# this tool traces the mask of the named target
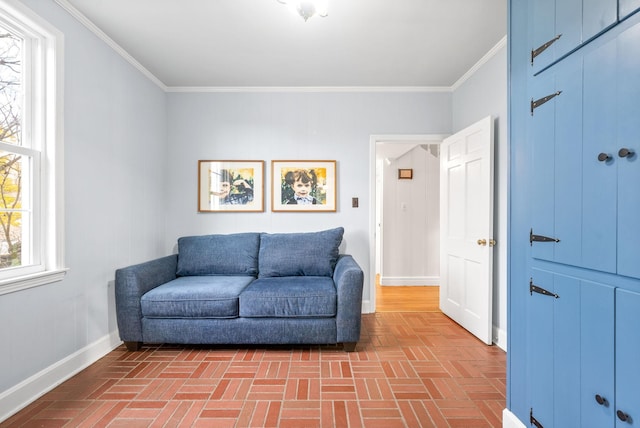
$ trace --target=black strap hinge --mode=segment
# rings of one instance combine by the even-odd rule
[[[537,428],[544,428],[542,424],[538,421],[536,419],[533,415],[532,408],[530,411],[530,424],[536,427]]]
[[[535,109],[549,101],[562,93],[562,91],[557,91],[554,93],[546,96],[534,101],[535,100],[531,99],[530,112],[533,117],[534,111]]]
[[[556,243],[561,241],[560,240],[556,238],[548,237],[546,236],[533,234],[532,228],[530,231],[530,245],[532,245],[534,241],[535,242],[552,242]]]
[[[532,50],[531,53],[531,65],[533,65],[534,61],[535,58],[543,52],[554,43],[563,35],[559,34],[552,39],[542,45],[536,49]]]
[[[559,295],[555,293],[553,293],[543,288],[538,286],[533,283],[532,279],[530,279],[530,294],[531,296],[534,292],[540,294],[558,299]]]

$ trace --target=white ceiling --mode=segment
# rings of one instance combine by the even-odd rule
[[[451,87],[495,46],[505,38],[507,24],[507,0],[329,0],[329,17],[314,17],[305,22],[276,0],[55,0],[67,8],[76,9],[167,87]]]

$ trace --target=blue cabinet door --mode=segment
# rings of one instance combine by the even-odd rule
[[[616,92],[617,82],[617,42],[614,40],[586,54],[584,58],[583,131],[583,179],[581,188],[583,197],[583,203],[581,211],[583,227],[582,241],[583,267],[612,273],[616,272],[617,255],[616,251],[617,239],[617,167],[618,163],[617,148],[617,96]]]
[[[554,298],[536,293],[531,293],[529,300],[528,317],[528,349],[529,363],[530,395],[531,399],[530,406],[533,416],[545,427],[552,426],[554,418],[554,315]],[[532,269],[532,281],[550,292],[554,292],[553,274],[544,270]]]
[[[581,426],[580,421],[580,386],[581,368],[580,363],[581,341],[580,297],[581,289],[579,279],[563,275],[554,275],[554,290],[558,297],[554,299],[554,328],[553,332],[554,342],[554,427],[564,427]]]
[[[579,266],[581,265],[582,227],[582,194],[580,190],[582,185],[582,58],[575,56],[555,65],[534,78],[531,83],[533,110],[530,121],[529,138],[531,145],[532,178],[531,185],[532,230],[534,234],[557,238],[561,242],[533,242],[531,255],[535,258]],[[556,95],[542,104],[539,100]]]
[[[640,248],[640,229],[637,224],[640,213],[640,36],[640,23],[622,33],[618,38],[617,115],[618,119],[617,148],[616,158],[618,169],[618,189],[617,198],[618,222],[617,245],[617,270],[618,274],[636,278],[640,278],[640,264],[638,255]],[[619,152],[623,148],[635,153],[631,156],[622,157]]]
[[[623,421],[616,414],[616,427],[621,428],[640,427],[640,293],[620,289],[616,289],[616,329],[615,340],[616,396],[615,411],[627,416],[627,420]]]
[[[615,387],[614,381],[615,377],[614,338],[614,306],[615,288],[590,281],[582,281],[580,287],[580,322],[581,326],[580,339],[581,360],[580,365],[582,374],[580,387],[581,413],[581,428],[595,428],[610,427],[614,425]]]

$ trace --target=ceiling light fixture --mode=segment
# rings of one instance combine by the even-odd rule
[[[328,0],[277,0],[278,2],[286,5],[293,10],[306,21],[310,18],[317,15],[321,17],[325,17],[328,16]]]

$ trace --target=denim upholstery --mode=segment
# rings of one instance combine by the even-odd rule
[[[322,232],[287,234],[238,234],[180,238],[178,255],[173,255],[117,270],[115,287],[117,320],[121,339],[127,342],[198,344],[315,344],[356,343],[360,338],[363,283],[363,271],[351,256],[337,254],[344,229],[338,228]],[[291,257],[297,251],[302,251],[307,257]]]
[[[180,277],[151,290],[141,297],[142,315],[149,318],[236,318],[239,313],[239,295],[255,278],[248,276],[218,276],[214,278],[207,276],[193,276],[189,277]]]
[[[260,237],[259,233],[238,233],[240,234],[194,236],[178,238],[178,261],[177,276],[208,275],[249,275],[256,276],[258,267],[258,254]]]
[[[333,278],[304,276],[298,277],[260,278],[251,283],[240,295],[240,317],[336,317],[336,292]]]
[[[332,276],[339,253],[339,249],[343,236],[344,229],[342,227],[319,232],[303,233],[262,234],[260,241],[259,260],[259,277],[304,276]]]

